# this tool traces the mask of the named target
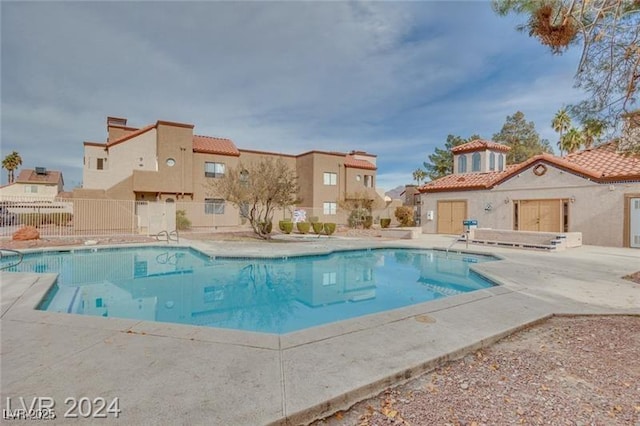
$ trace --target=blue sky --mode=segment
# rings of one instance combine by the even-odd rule
[[[576,49],[558,57],[515,28],[521,17],[501,18],[494,14],[489,2],[164,2],[1,2],[1,158],[16,149],[23,157],[23,168],[42,166],[63,172],[67,191],[82,183],[83,141],[105,141],[107,116],[128,117],[129,125],[141,127],[161,119],[195,124],[195,134],[232,138],[238,147],[296,154],[312,149],[337,151],[364,150],[378,155],[378,186],[387,190],[412,181],[411,173],[451,134],[467,137],[475,132],[488,139],[502,127],[506,117],[520,110],[536,124],[537,131],[555,145],[557,135],[549,125],[558,108],[581,99],[583,95],[572,87],[578,53]],[[2,183],[6,183],[6,171],[2,170]]]

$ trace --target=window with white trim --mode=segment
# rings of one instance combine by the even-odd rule
[[[481,169],[481,157],[480,153],[477,152],[472,155],[472,171],[475,172],[479,172]]]
[[[324,202],[323,205],[323,214],[326,215],[336,215],[337,213],[337,203],[335,202]]]
[[[24,187],[25,193],[37,193],[38,191],[38,186],[36,185],[28,185]]]
[[[466,173],[467,169],[467,160],[466,155],[462,154],[464,155],[459,155],[458,160],[458,173]]]
[[[224,176],[225,172],[225,164],[216,162],[205,162],[205,177],[215,178],[219,178]]]
[[[206,198],[205,201],[205,214],[212,214],[219,215],[224,214],[225,206],[225,199],[210,199]]]
[[[495,153],[491,152],[493,153],[490,153],[490,163],[489,168],[492,172],[493,171],[495,170],[496,162]]]
[[[325,185],[329,185],[333,186],[337,185],[337,175],[336,173],[328,172],[324,172],[323,177],[324,186]]]

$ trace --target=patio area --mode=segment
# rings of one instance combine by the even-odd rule
[[[1,273],[1,400],[23,398],[29,403],[35,396],[53,398],[57,417],[51,424],[69,423],[63,416],[68,407],[65,398],[103,398],[108,402],[118,397],[121,422],[128,424],[231,424],[236,425],[303,424],[332,413],[443,363],[487,345],[523,327],[558,314],[640,314],[640,285],[620,278],[637,270],[640,263],[640,250],[587,246],[551,253],[469,245],[468,252],[496,254],[504,260],[474,265],[474,269],[502,285],[497,287],[280,336],[153,322],[59,314],[33,310],[55,278],[51,275]],[[424,235],[414,240],[392,240],[357,238],[323,238],[310,241],[269,245],[268,256],[288,256],[304,253],[326,253],[333,250],[379,247],[447,248],[454,237]],[[249,241],[180,241],[211,255],[265,256],[265,243]],[[457,243],[452,250],[464,250],[464,243]],[[115,422],[114,414],[106,417]],[[78,422],[97,421],[90,418]]]

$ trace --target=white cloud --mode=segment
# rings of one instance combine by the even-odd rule
[[[428,2],[321,2],[177,2],[41,3],[3,3],[2,24],[2,151],[18,150],[27,162],[47,162],[48,168],[62,168],[68,181],[79,181],[82,162],[82,140],[104,140],[106,115],[129,117],[130,124],[141,126],[162,119],[193,123],[197,134],[229,137],[245,148],[297,153],[312,149],[339,150],[363,149],[378,155],[379,182],[387,187],[406,179],[450,133],[466,136],[478,131],[487,138],[499,130],[506,116],[520,109],[541,127],[562,104],[574,100],[567,58],[553,58],[533,40],[515,32],[513,20],[495,17],[488,3]]]

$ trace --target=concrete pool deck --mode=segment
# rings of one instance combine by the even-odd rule
[[[69,315],[33,310],[56,276],[43,274],[1,273],[0,374],[2,409],[6,409],[7,398],[11,398],[13,409],[20,407],[20,396],[29,404],[35,397],[51,397],[56,403],[57,425],[71,421],[62,417],[68,407],[65,398],[119,399],[121,424],[203,424],[248,425],[305,423],[349,406],[386,388],[480,347],[485,346],[514,331],[555,314],[640,314],[640,285],[619,278],[640,269],[640,250],[589,246],[552,253],[470,245],[468,251],[500,255],[502,261],[477,264],[474,268],[502,285],[495,287],[384,313],[279,336],[155,322]],[[324,238],[289,244],[269,243],[269,256],[290,256],[303,253],[324,253],[333,250],[388,246],[426,248],[449,246],[454,237],[423,235],[415,240],[387,240]],[[252,242],[191,241],[190,245],[211,255],[265,256],[265,244]],[[97,422],[105,419],[77,419],[81,422]],[[464,243],[457,243],[453,250],[464,250]]]

